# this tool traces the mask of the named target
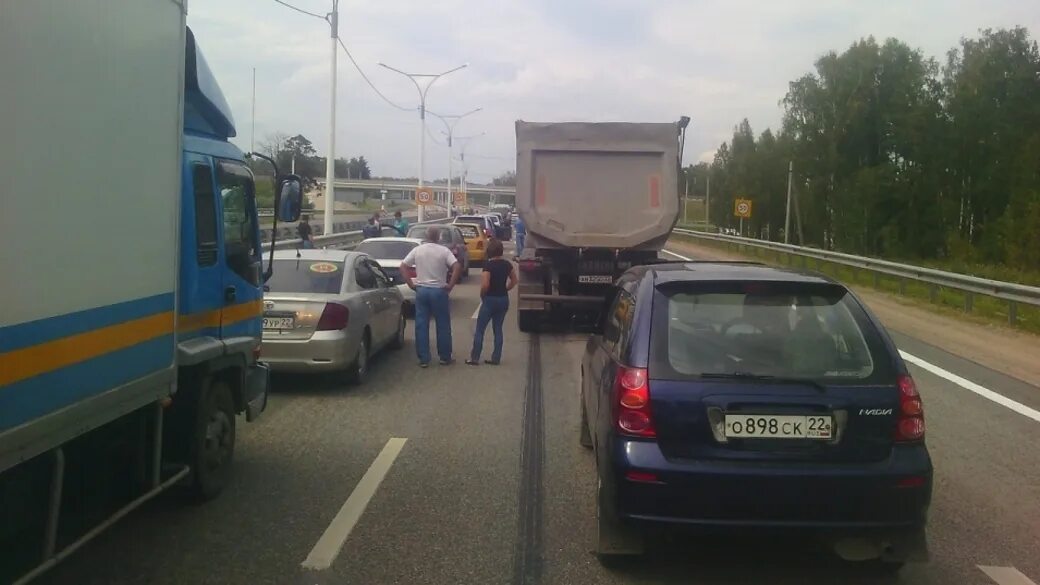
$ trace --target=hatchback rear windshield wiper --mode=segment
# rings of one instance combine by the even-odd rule
[[[760,381],[781,384],[801,384],[811,386],[822,392],[826,392],[826,387],[820,383],[814,380],[806,378],[784,377],[763,374],[743,373],[739,372],[731,373],[717,372],[719,373],[702,373],[698,376],[703,379],[719,379],[742,380]]]

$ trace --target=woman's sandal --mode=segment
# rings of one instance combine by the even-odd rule
[[[500,365],[500,362],[491,360],[484,360],[484,363],[490,365],[496,365],[494,366]]]

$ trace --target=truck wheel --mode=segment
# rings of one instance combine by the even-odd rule
[[[199,500],[210,500],[221,493],[228,481],[234,452],[236,420],[231,390],[226,381],[214,379],[204,386],[197,406],[193,437],[191,464],[193,472],[192,494]]]
[[[518,326],[521,332],[537,333],[538,329],[540,317],[540,312],[527,310],[517,310],[518,320]]]

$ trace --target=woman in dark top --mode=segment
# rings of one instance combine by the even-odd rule
[[[496,239],[492,239],[487,246],[487,259],[484,264],[481,287],[481,304],[478,315],[470,359],[466,360],[466,364],[479,365],[485,331],[489,321],[492,325],[494,336],[494,347],[491,359],[484,362],[495,366],[500,363],[503,346],[503,322],[509,306],[508,291],[517,285],[518,279],[512,262],[503,259],[503,244]]]

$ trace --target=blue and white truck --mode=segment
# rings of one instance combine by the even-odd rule
[[[230,110],[187,25],[185,0],[14,0],[0,8],[0,152],[4,170],[0,194],[0,582],[27,581],[71,553],[102,529],[169,486],[179,485],[201,499],[217,496],[229,479],[238,414],[253,421],[266,407],[269,374],[260,357],[264,275],[253,177],[242,152],[227,140],[236,134]],[[300,180],[287,176],[278,185],[280,220],[294,221],[300,210]]]

